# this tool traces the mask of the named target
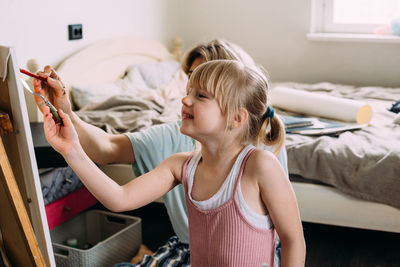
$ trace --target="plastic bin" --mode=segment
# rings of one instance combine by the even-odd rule
[[[70,266],[91,266],[110,266],[116,263],[129,261],[137,252],[142,242],[141,219],[137,217],[123,215],[105,211],[97,210],[89,210],[58,226],[50,232],[57,267]],[[72,238],[77,242],[77,247],[66,246],[67,240]]]

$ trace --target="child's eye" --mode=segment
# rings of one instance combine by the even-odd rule
[[[207,98],[207,96],[203,94],[198,94],[198,97],[201,98]]]

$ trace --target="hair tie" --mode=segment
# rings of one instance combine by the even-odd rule
[[[262,118],[263,122],[266,118],[269,118],[271,120],[273,119],[274,113],[274,109],[272,107],[268,106],[267,109],[267,111],[263,114]]]

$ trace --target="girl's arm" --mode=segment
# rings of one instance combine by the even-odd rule
[[[44,70],[38,74],[48,80],[44,83],[37,79],[33,80],[34,91],[41,94],[51,101],[54,106],[58,109],[61,109],[69,115],[74,126],[79,135],[80,142],[88,156],[94,161],[99,164],[120,163],[131,163],[135,162],[135,159],[131,144],[128,137],[122,134],[110,134],[97,127],[89,124],[80,119],[72,110],[72,105],[67,94],[65,92],[60,78],[51,66],[45,66]],[[34,96],[36,102],[39,109],[43,112],[43,101],[40,97]]]
[[[266,151],[256,150],[253,158],[251,167],[257,180],[262,200],[267,209],[281,241],[282,248],[281,253],[281,266],[304,266],[305,262],[305,243],[302,226],[296,199],[294,192],[289,180],[286,176],[276,157]]]
[[[113,211],[119,212],[134,209],[142,206],[160,197],[174,187],[179,182],[181,173],[181,168],[188,154],[180,154],[174,155],[166,159],[152,171],[129,182],[128,184],[121,186],[104,174],[90,159],[84,151],[81,146],[76,132],[68,115],[59,110],[60,116],[64,122],[64,126],[56,125],[48,108],[44,107],[44,129],[47,140],[58,152],[62,154],[66,161],[80,178],[85,185],[89,190],[104,206]]]

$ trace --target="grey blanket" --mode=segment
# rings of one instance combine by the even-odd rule
[[[289,173],[300,175],[305,178],[316,180],[335,187],[341,191],[365,200],[383,203],[400,208],[400,125],[395,123],[395,119],[400,115],[388,111],[393,101],[400,100],[400,88],[360,87],[345,86],[326,83],[315,84],[281,83],[280,85],[301,90],[316,92],[353,99],[363,100],[371,105],[374,113],[370,125],[360,130],[344,132],[337,137],[324,136],[314,137],[291,134],[287,135],[286,144],[288,155],[288,161]],[[281,113],[294,114],[283,111],[277,111]]]
[[[387,111],[393,101],[400,99],[400,88],[364,87],[360,88],[326,83],[314,84],[282,83],[276,84],[297,89],[323,93],[346,98],[362,100],[371,104],[374,110],[373,118],[370,125],[361,130],[345,132],[336,137],[325,136],[315,137],[296,135],[287,135],[286,144],[288,155],[288,161],[289,173],[294,174],[331,185],[344,192],[362,199],[388,204],[400,208],[400,125],[394,124],[394,120],[398,115]],[[84,110],[76,112],[80,118],[89,123],[99,127],[110,133],[118,133],[139,131],[156,124],[172,122],[180,119],[181,99],[176,99],[160,102],[128,96],[114,96],[104,102],[90,106]],[[277,110],[280,113],[289,113]]]
[[[77,111],[76,114],[83,120],[104,130],[109,133],[119,133],[140,131],[154,125],[176,121],[179,119],[181,110],[181,100],[177,98],[164,101],[149,100],[127,95],[116,95],[100,103],[89,106],[83,110]]]
[[[65,167],[61,168],[57,168],[49,170],[40,174],[40,179],[42,192],[45,206],[46,205],[70,193],[83,186],[82,182],[80,181],[78,177],[70,167]]]

